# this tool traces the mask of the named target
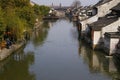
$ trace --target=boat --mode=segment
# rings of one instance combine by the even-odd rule
[[[44,15],[43,20],[58,20],[60,18],[56,16],[45,16]]]

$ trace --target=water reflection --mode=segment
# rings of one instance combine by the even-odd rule
[[[106,58],[104,53],[97,51],[92,51],[87,44],[86,44],[82,41],[78,42],[77,37],[77,31],[73,24],[68,21],[64,20],[60,20],[56,22],[45,22],[40,28],[42,29],[38,29],[34,32],[32,32],[32,37],[31,39],[24,48],[22,48],[10,57],[2,62],[0,62],[0,80],[112,80],[119,80],[120,78],[120,59],[117,55],[112,58]]]
[[[0,79],[3,80],[35,80],[35,75],[29,72],[29,66],[34,63],[34,57],[33,53],[30,53],[24,54],[23,49],[20,49],[20,50],[10,57],[4,61],[0,63]]]
[[[38,26],[40,27],[36,29],[32,32],[32,38],[31,39],[33,40],[31,40],[35,46],[37,46],[43,44],[43,43],[47,36],[49,27],[49,22],[43,22],[42,25]]]
[[[40,28],[32,32],[32,36],[30,42],[29,40],[25,48],[22,48],[16,52],[11,56],[5,60],[1,62],[0,63],[0,80],[36,80],[35,78],[35,74],[29,70],[30,66],[34,64],[35,57],[34,57],[35,55],[34,54],[35,50],[34,47],[39,45],[43,44],[43,43],[47,36],[49,27],[49,22],[44,22],[46,23],[42,22],[44,23],[40,26]]]
[[[120,62],[120,58],[115,56],[113,58],[109,58],[104,55],[106,54],[103,54],[103,53],[99,51],[98,53],[98,51],[94,51],[89,48],[88,45],[84,44],[83,41],[80,41],[79,50],[79,56],[83,58],[86,64],[87,63],[88,64],[90,72],[94,74],[97,73],[101,73],[107,76],[112,77],[112,80],[120,80],[120,76],[119,78],[120,74],[120,64],[119,66]]]
[[[120,54],[117,54],[112,57],[114,58],[113,61],[114,63],[117,69],[117,71],[115,75],[114,73],[114,77],[115,79],[113,80],[120,80]]]

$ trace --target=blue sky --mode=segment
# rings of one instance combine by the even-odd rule
[[[64,6],[68,6],[71,5],[74,0],[30,0],[40,5],[51,5],[53,3],[55,5],[59,5],[60,3]],[[98,2],[100,0],[80,0],[82,5],[85,6],[94,4]]]

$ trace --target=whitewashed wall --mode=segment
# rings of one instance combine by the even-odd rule
[[[104,4],[97,7],[98,11],[97,15],[94,16],[85,20],[81,21],[82,27],[82,31],[84,31],[85,30],[87,26],[85,25],[90,24],[98,20],[98,17],[102,17],[111,12],[111,10],[110,9],[115,6],[119,3],[120,3],[120,0],[113,0],[109,2]]]
[[[85,31],[87,27],[87,24],[90,24],[98,20],[98,17],[97,16],[93,16],[93,17],[87,19],[83,21],[81,21],[82,27],[82,31]]]
[[[104,40],[104,51],[110,55],[114,54],[116,51],[116,45],[118,44],[119,40],[119,38],[113,38],[105,37]]]
[[[93,46],[97,45],[99,42],[101,35],[101,31],[94,31],[94,35],[93,42]]]
[[[119,27],[120,25],[120,19],[118,19],[118,20],[103,28],[102,31],[102,35],[100,36],[104,37],[105,32],[117,32],[118,25]]]
[[[65,12],[63,11],[56,11],[56,16],[61,17],[65,17]]]
[[[109,2],[97,7],[98,8],[98,12],[97,16],[100,17],[102,17],[111,12],[111,10],[110,9],[115,6],[120,2],[120,0],[113,0]]]
[[[119,41],[119,38],[112,38],[110,41],[110,51],[109,55],[114,54],[116,49],[116,46]]]

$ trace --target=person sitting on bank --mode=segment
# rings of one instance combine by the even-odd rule
[[[9,49],[12,44],[12,43],[9,39],[9,37],[6,41],[6,48]]]

